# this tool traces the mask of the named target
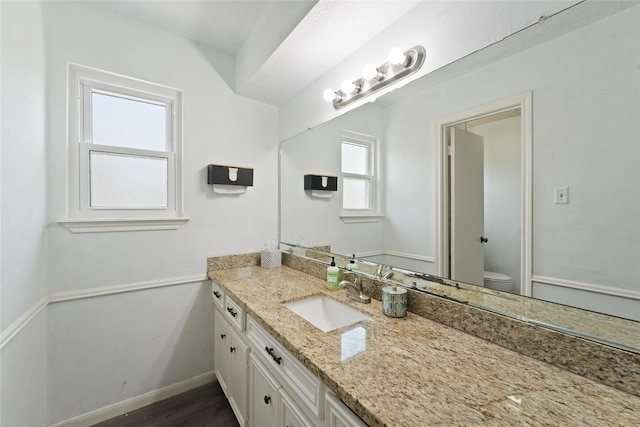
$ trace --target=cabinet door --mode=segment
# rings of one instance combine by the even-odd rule
[[[250,376],[250,382],[249,421],[249,425],[255,427],[276,427],[278,418],[278,401],[279,399],[278,390],[280,386],[277,381],[273,378],[256,358],[251,353],[249,366]]]
[[[228,382],[229,393],[228,398],[240,425],[245,426],[246,422],[248,395],[248,377],[247,373],[248,367],[248,361],[250,350],[248,346],[241,337],[237,336],[231,329],[230,332],[231,339],[229,348],[230,364],[230,376]]]
[[[215,336],[214,359],[214,368],[216,376],[225,394],[228,398],[229,363],[230,361],[230,354],[229,350],[231,338],[228,323],[220,311],[216,309],[215,314],[215,323],[214,330]]]
[[[325,396],[326,401],[325,410],[325,427],[366,427],[366,424],[338,399],[331,393],[327,392]]]
[[[280,390],[280,400],[281,398],[280,410],[281,416],[280,427],[310,427],[315,425],[302,411],[286,392],[282,387]]]

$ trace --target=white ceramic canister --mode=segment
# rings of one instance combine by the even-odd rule
[[[405,317],[407,312],[407,290],[403,288],[399,288],[396,286],[388,286],[382,288],[382,311],[384,315],[397,318]]]

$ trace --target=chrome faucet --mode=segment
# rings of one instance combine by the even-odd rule
[[[352,282],[348,280],[344,280],[340,281],[339,286],[342,289],[347,289],[347,297],[352,300],[362,303],[367,304],[371,302],[371,297],[363,293],[362,285],[360,277],[355,274]]]
[[[375,273],[375,276],[380,279],[390,279],[394,276],[394,272],[392,271],[391,267],[387,266],[382,265],[384,264],[379,264],[377,269]],[[389,270],[383,276],[382,272],[384,268],[388,268]]]

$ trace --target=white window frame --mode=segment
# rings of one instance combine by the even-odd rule
[[[75,233],[122,231],[162,230],[177,229],[188,220],[183,211],[182,170],[182,92],[176,89],[137,79],[75,64],[68,64],[68,125],[67,206],[66,217],[56,221]],[[166,158],[168,163],[167,180],[167,206],[159,208],[120,208],[90,207],[89,172],[90,151],[145,157]],[[98,93],[165,106],[166,116],[166,132],[167,138],[165,151],[160,151],[96,144],[92,144],[91,113],[91,93]]]
[[[344,222],[377,222],[383,218],[380,207],[381,203],[380,184],[379,147],[379,138],[371,135],[345,130],[343,130],[340,143],[341,150],[343,143],[358,145],[367,147],[369,164],[368,166],[369,174],[362,174],[346,173],[342,171],[342,163],[340,167],[342,180],[344,184],[344,178],[355,178],[368,180],[369,185],[369,209],[345,209],[341,199],[342,209],[340,217]]]

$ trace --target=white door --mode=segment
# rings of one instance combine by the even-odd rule
[[[483,251],[484,227],[484,144],[483,137],[457,128],[451,128],[450,186],[451,215],[450,224],[450,266],[451,278],[463,282],[479,285],[483,285],[484,269],[484,255]]]
[[[249,425],[252,427],[277,427],[278,417],[278,407],[279,395],[278,390],[280,386],[258,359],[250,352],[249,360],[250,380],[249,387],[251,395],[249,400]]]

